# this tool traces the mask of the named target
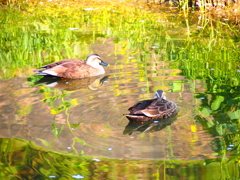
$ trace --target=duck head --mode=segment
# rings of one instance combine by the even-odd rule
[[[108,64],[102,61],[101,57],[97,54],[92,54],[88,56],[86,60],[86,64],[92,66],[94,68],[99,68],[100,65],[107,66],[108,66]]]
[[[157,98],[167,99],[166,98],[166,97],[164,93],[165,92],[161,90],[157,90],[154,95],[155,100]]]

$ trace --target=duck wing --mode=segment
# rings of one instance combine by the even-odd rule
[[[61,77],[70,78],[72,77],[66,77],[66,74],[70,74],[74,72],[76,68],[76,63],[72,61],[68,61],[64,63],[59,64],[61,65],[56,65],[56,64],[50,68],[50,66],[46,66],[46,69],[45,69],[36,70],[34,71],[38,73],[38,75],[48,75]]]
[[[149,117],[160,117],[167,118],[174,114],[176,111],[177,113],[177,105],[171,101],[168,101],[164,99],[160,98],[151,103],[151,105],[150,105],[146,108],[141,111],[143,114]]]
[[[85,63],[85,61],[84,60],[76,59],[65,59],[63,60],[49,64],[46,65],[41,67],[42,68],[49,69],[54,67],[60,65],[67,63],[74,63],[74,64],[78,63],[82,64],[80,63]]]
[[[147,100],[141,101],[135,104],[127,110],[131,111],[130,112],[130,114],[144,114],[140,111],[146,108],[150,105],[152,104],[150,103],[152,103],[154,99],[150,99],[152,100]]]

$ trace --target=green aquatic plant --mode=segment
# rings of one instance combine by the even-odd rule
[[[66,91],[61,91],[41,86],[38,92],[36,93],[40,93],[44,95],[44,97],[41,101],[47,104],[50,108],[50,112],[53,116],[53,118],[52,131],[55,137],[55,138],[48,142],[47,141],[43,139],[39,139],[44,145],[51,148],[55,142],[62,133],[67,130],[71,132],[72,136],[73,136],[71,140],[72,142],[71,148],[73,149],[73,153],[79,154],[79,153],[75,148],[76,143],[79,143],[83,145],[87,145],[90,146],[83,140],[78,138],[75,133],[74,129],[78,128],[82,122],[81,118],[78,123],[74,123],[74,124],[70,123],[70,115],[69,110],[72,108],[76,107],[82,100],[83,99],[75,99],[77,98],[72,99],[69,97],[72,92]],[[65,118],[60,122],[57,121],[57,115],[58,115],[60,114],[64,115]],[[37,76],[32,76],[34,77],[29,78],[29,81],[35,82],[36,78],[35,77]],[[84,154],[84,151],[81,151],[81,154]]]
[[[202,103],[199,109],[199,114],[195,117],[197,121],[201,123],[206,131],[216,137],[211,143],[212,147],[217,154],[223,159],[228,159],[227,154],[230,155],[230,160],[238,160],[239,148],[239,127],[240,111],[239,107],[240,103],[239,98],[240,100],[239,93],[239,84],[235,86],[231,81],[227,80],[223,81],[224,80],[214,81],[212,80],[207,83],[208,84],[208,88],[206,92],[195,96],[202,99]]]

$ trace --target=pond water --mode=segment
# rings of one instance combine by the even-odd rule
[[[171,16],[147,20],[156,14],[142,10],[139,15],[136,10],[136,16],[125,17],[119,9],[113,7],[109,10],[91,11],[87,9],[71,14],[73,19],[63,22],[70,16],[70,12],[58,10],[51,10],[57,14],[51,19],[50,14],[26,19],[29,15],[18,11],[3,18],[5,22],[0,26],[9,27],[1,36],[2,56],[1,64],[0,97],[0,114],[1,123],[0,128],[1,170],[0,177],[10,179],[236,179],[240,178],[239,169],[239,122],[240,116],[239,101],[240,83],[239,50],[239,37],[234,30],[229,34],[219,35],[219,29],[211,30],[212,26],[203,30],[199,28],[199,24],[191,21],[188,25],[179,22],[182,17],[175,19]],[[79,58],[84,59],[91,53],[98,53],[110,67],[105,67],[106,73],[102,76],[77,80],[64,80],[56,78],[44,78],[34,75],[33,70],[45,64],[66,58]],[[128,113],[128,108],[140,100],[152,99],[155,92],[160,89],[165,91],[167,99],[176,103],[179,108],[178,114],[170,118],[152,122],[138,123],[131,122],[122,115]],[[16,20],[21,21],[25,25],[13,24]],[[194,36],[185,35],[189,28]],[[155,24],[161,18],[161,23]],[[120,22],[115,22],[118,17]]]

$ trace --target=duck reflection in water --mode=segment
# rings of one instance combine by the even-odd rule
[[[123,132],[124,135],[129,134],[127,135],[132,135],[132,133],[137,132],[143,133],[147,133],[159,131],[170,125],[176,120],[176,116],[174,116],[168,119],[163,119],[150,121],[144,122],[136,122],[130,121]]]
[[[79,89],[85,89],[87,88],[91,90],[98,90],[103,84],[110,76],[111,75],[99,75],[101,76],[96,76],[79,79],[68,79],[50,76],[45,76],[41,79],[39,81],[35,82],[35,85],[42,84],[47,87],[49,87],[55,89],[71,91]]]
[[[146,100],[141,101],[137,103],[128,109],[130,113],[125,115],[130,121],[139,122],[155,120],[168,118],[176,114],[178,110],[178,108],[176,104],[174,102],[166,100],[166,98],[163,91],[161,90],[157,90],[154,96],[154,99]]]

